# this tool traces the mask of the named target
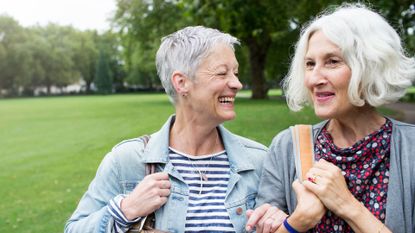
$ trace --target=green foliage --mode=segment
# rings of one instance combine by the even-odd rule
[[[96,67],[98,58],[98,54],[97,41],[98,35],[96,31],[90,31],[80,32],[78,31],[73,35],[74,39],[73,59],[76,70],[80,73],[82,78],[86,83],[86,92],[90,92],[91,88],[91,84],[95,77]]]
[[[230,0],[226,1],[216,0],[186,0],[170,1],[154,0],[150,1],[140,0],[118,0],[118,9],[114,22],[120,27],[128,76],[127,80],[131,83],[148,85],[152,85],[156,80],[154,66],[154,55],[159,44],[158,40],[162,37],[185,26],[199,24],[219,29],[232,34],[239,38],[242,43],[242,49],[236,51],[241,64],[240,76],[245,85],[253,90],[253,98],[265,98],[268,89],[279,85],[281,80],[287,72],[294,45],[297,40],[301,27],[308,21],[330,6],[338,5],[346,1],[336,0],[318,0],[314,1],[300,0],[293,1],[271,0],[256,1],[252,0]],[[409,53],[413,53],[415,41],[413,34],[409,35],[410,28],[415,31],[415,6],[411,1],[405,0],[388,1],[384,0],[374,0],[366,3],[383,12],[391,22],[398,22],[409,49]]]
[[[294,47],[301,28],[308,21],[330,6],[357,1],[323,0],[308,1],[304,0],[287,1],[279,0],[223,0],[177,0],[173,1],[157,0],[117,0],[117,9],[113,22],[113,29],[103,33],[92,31],[80,31],[73,28],[54,24],[25,28],[20,26],[18,22],[9,16],[0,15],[0,96],[31,95],[41,87],[46,87],[48,91],[53,87],[63,88],[69,84],[77,83],[82,78],[86,83],[86,89],[88,93],[94,79],[99,56],[99,50],[105,50],[113,84],[114,91],[123,91],[125,83],[143,88],[159,88],[160,84],[155,68],[155,55],[162,37],[186,26],[199,24],[219,29],[234,35],[241,40],[242,46],[236,51],[240,66],[240,76],[245,88],[253,89],[253,98],[265,98],[269,88],[278,87],[281,80],[287,72]],[[409,0],[364,0],[363,2],[382,13],[401,35],[409,55],[413,57],[415,50],[415,4]]]
[[[123,58],[125,62],[125,68],[127,73],[127,77],[126,81],[130,84],[139,85],[152,88],[160,83],[156,73],[155,64],[155,55],[160,43],[162,37],[175,31],[191,23],[188,16],[181,3],[176,1],[171,1],[157,0],[151,1],[131,0],[117,0],[117,6],[118,6],[114,22],[118,25],[121,38],[121,43],[123,47]]]
[[[53,24],[49,24],[45,27],[35,27],[30,29],[31,35],[34,40],[32,41],[28,41],[30,47],[33,55],[32,66],[39,68],[35,74],[36,78],[40,85],[47,87],[47,92],[50,93],[50,89],[52,85],[63,87],[79,80],[77,73],[74,68],[74,63],[72,59],[73,47],[71,37],[75,32],[72,27],[63,27]],[[33,43],[37,41],[40,45]]]
[[[98,64],[97,62],[96,75],[94,82],[99,93],[104,94],[108,94],[112,93],[112,88],[113,90],[112,83],[111,72],[109,64],[108,56],[105,51],[101,50],[100,49]]]
[[[0,84],[0,89],[9,89],[10,94],[19,92],[18,91],[19,86],[27,82],[28,76],[26,67],[24,63],[21,62],[27,58],[23,43],[25,40],[27,35],[21,26],[13,18],[6,16],[0,15]]]
[[[36,88],[46,87],[46,91],[49,93],[52,86],[59,88],[75,83],[82,79],[86,82],[86,88],[88,92],[92,82],[95,77],[98,57],[98,46],[102,46],[108,55],[108,61],[111,72],[114,76],[113,81],[123,84],[123,77],[125,76],[122,71],[118,35],[110,32],[99,34],[95,31],[79,31],[71,27],[51,24],[26,28],[21,27],[13,18],[0,15],[0,71],[0,96],[33,95]]]

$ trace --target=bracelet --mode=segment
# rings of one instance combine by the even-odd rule
[[[289,218],[286,218],[283,223],[284,227],[286,228],[289,233],[300,233],[290,225],[287,220]]]

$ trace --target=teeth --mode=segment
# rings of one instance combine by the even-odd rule
[[[234,102],[234,99],[236,98],[232,97],[220,97],[219,100],[219,102],[224,103],[230,103]]]
[[[320,93],[318,94],[317,95],[317,96],[322,97],[330,96],[334,94],[330,93]]]

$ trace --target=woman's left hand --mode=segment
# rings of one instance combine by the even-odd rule
[[[324,160],[325,159],[321,159],[315,163],[313,167],[308,171],[307,176],[308,180],[303,182],[304,186],[318,196],[318,197],[326,207],[338,216],[344,219],[349,212],[350,208],[354,208],[354,206],[359,205],[359,202],[355,199],[353,195],[349,190],[346,183],[345,179],[340,168],[331,163]]]

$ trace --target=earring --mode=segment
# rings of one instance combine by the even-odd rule
[[[182,95],[183,97],[187,97],[187,93],[183,93]]]

